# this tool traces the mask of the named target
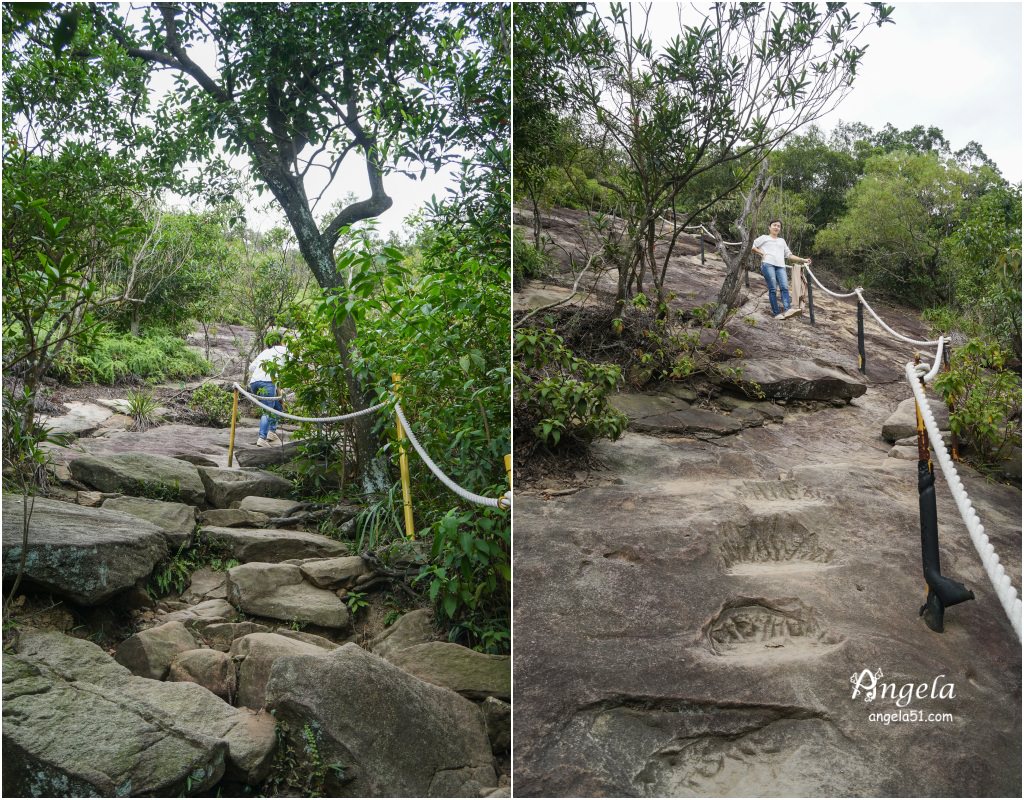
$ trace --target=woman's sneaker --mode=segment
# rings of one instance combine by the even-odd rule
[[[278,444],[282,443],[282,439],[278,436],[276,432],[270,431],[266,437],[266,441],[270,443]]]
[[[256,440],[256,447],[264,447],[271,446],[267,439],[261,437]]]

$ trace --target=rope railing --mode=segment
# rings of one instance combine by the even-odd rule
[[[512,504],[512,494],[510,490],[498,498],[491,498],[476,494],[460,486],[443,473],[418,441],[399,404],[396,396],[392,394],[396,413],[410,442],[433,474],[451,491],[471,503],[503,509],[510,509]],[[316,424],[329,424],[348,421],[377,411],[388,406],[389,400],[349,414],[324,417],[303,417],[287,413],[267,405],[262,400],[279,399],[262,396],[255,396],[241,387],[238,383],[234,383],[233,388],[255,405],[269,413],[292,421]]]
[[[329,417],[303,417],[289,414],[266,405],[261,401],[267,399],[280,399],[280,397],[273,398],[253,395],[242,388],[235,382],[232,386],[240,393],[256,405],[270,413],[291,421],[319,424],[324,424],[342,422],[369,414],[386,406],[386,401],[349,414]]]
[[[396,398],[395,411],[404,428],[405,432],[414,448],[429,469],[449,490],[470,502],[481,505],[499,508],[509,508],[511,504],[511,491],[507,492],[502,497],[497,499],[484,497],[470,492],[457,484],[441,471],[429,455],[420,444],[407,420],[401,407]]]
[[[821,283],[808,266],[804,265],[803,267],[818,286],[827,294],[836,298],[843,298],[852,297],[858,294],[861,288],[849,293],[837,293],[830,290]]]
[[[966,526],[972,542],[980,558],[987,576],[1019,640],[1022,635],[1022,603],[992,544],[968,495],[942,440],[941,433],[923,388],[938,372],[941,363],[942,345],[940,340],[939,349],[932,367],[907,363],[905,370],[931,446],[958,510]]]

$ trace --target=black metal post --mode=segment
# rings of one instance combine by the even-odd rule
[[[863,305],[862,301],[858,298],[857,315],[857,330],[858,342],[859,368],[862,373],[866,375],[866,360],[864,336],[864,326]]]
[[[944,611],[948,607],[974,598],[974,594],[961,583],[941,575],[939,552],[934,476],[927,461],[918,461],[918,482],[923,573],[928,587],[926,603],[918,610],[928,627],[935,632],[944,632]]]
[[[705,263],[705,244],[704,237],[702,231],[700,238],[700,244],[701,264],[704,265]]]
[[[815,326],[815,317],[813,297],[813,285],[811,280],[807,280],[807,292],[810,324]]]

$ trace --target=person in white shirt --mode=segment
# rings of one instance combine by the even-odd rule
[[[787,259],[809,265],[813,262],[810,258],[804,259],[793,254],[784,239],[779,236],[781,229],[781,220],[773,219],[769,224],[769,234],[758,237],[753,244],[752,251],[762,257],[762,265],[761,270],[768,286],[770,303],[773,316],[780,318],[791,306],[788,278],[786,273],[785,264]],[[776,297],[777,286],[781,291],[781,307]]]
[[[272,378],[266,370],[267,365],[271,363],[282,365],[288,354],[287,348],[283,344],[283,338],[279,331],[272,331],[265,336],[264,343],[268,346],[256,356],[250,367],[249,393],[270,398],[278,395],[277,387]],[[274,443],[279,444],[283,442],[276,432],[278,421],[277,416],[264,413],[261,417],[258,438],[255,446],[264,447]],[[280,399],[266,400],[265,404],[279,410],[283,410],[283,404]]]

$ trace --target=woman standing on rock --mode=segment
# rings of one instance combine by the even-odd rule
[[[769,234],[758,237],[753,244],[752,251],[762,257],[762,272],[768,286],[770,303],[773,316],[778,319],[791,308],[791,302],[788,279],[785,267],[786,259],[809,265],[813,262],[810,258],[804,259],[793,254],[784,239],[780,237],[781,223],[780,219],[772,219],[769,224]],[[776,287],[781,288],[781,308],[776,296]]]

